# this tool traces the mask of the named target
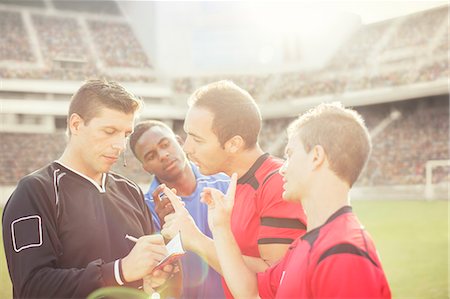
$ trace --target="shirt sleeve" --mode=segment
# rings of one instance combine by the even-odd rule
[[[56,297],[60,298],[77,297],[85,297],[99,287],[118,285],[117,274],[114,270],[114,266],[117,262],[105,263],[100,259],[92,261],[84,269],[64,269],[58,268],[58,257],[62,252],[62,246],[58,238],[56,198],[51,186],[46,186],[33,177],[27,177],[22,180],[11,196],[5,207],[3,214],[3,238],[6,257],[13,286],[14,296],[24,298],[30,297],[37,298],[43,298]]]
[[[300,203],[294,203],[283,200],[282,196],[283,190],[283,183],[281,175],[276,171],[267,177],[258,191],[257,196],[257,201],[260,219],[260,227],[258,235],[258,244],[290,244],[297,238],[306,232],[306,217],[304,213],[303,208]]]
[[[283,270],[283,263],[281,262],[276,264],[269,268],[264,272],[257,273],[258,290],[260,298],[275,298],[278,287],[282,278]]]
[[[346,244],[342,246],[338,245],[320,258],[313,273],[311,281],[311,295],[315,298],[390,298],[391,296],[389,287],[382,268],[363,251],[350,245]]]

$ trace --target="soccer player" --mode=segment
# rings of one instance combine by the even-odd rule
[[[350,205],[348,193],[360,174],[368,158],[371,148],[370,137],[361,116],[354,111],[335,104],[322,104],[306,113],[292,123],[288,130],[289,140],[285,151],[287,159],[280,171],[284,181],[283,199],[295,202],[302,202],[308,218],[308,232],[294,242],[282,260],[265,271],[257,274],[244,263],[231,230],[232,211],[235,189],[235,176],[231,181],[229,191],[225,197],[217,190],[205,189],[204,199],[209,205],[209,212],[216,247],[223,275],[234,296],[241,298],[254,298],[258,295],[262,298],[391,298],[390,289],[372,240],[353,212]],[[179,208],[172,193],[166,192],[174,201],[175,209]]]
[[[164,223],[163,217],[174,210],[166,197],[161,200],[159,196],[165,186],[176,189],[185,206],[199,230],[208,237],[212,236],[207,221],[207,206],[200,202],[200,195],[204,187],[213,187],[225,192],[229,184],[229,177],[223,174],[208,176],[202,175],[194,164],[188,160],[181,147],[182,139],[177,135],[164,123],[156,120],[148,120],[135,125],[134,131],[130,137],[130,147],[137,158],[142,164],[145,171],[155,176],[145,197],[146,202],[152,214],[157,232]],[[219,299],[224,297],[223,290],[219,274],[194,253],[188,252],[182,257],[183,287],[183,298],[212,298]]]
[[[261,125],[261,116],[255,101],[248,92],[229,81],[219,81],[202,87],[193,93],[189,100],[189,109],[186,116],[184,127],[187,137],[183,147],[190,160],[197,164],[202,174],[207,175],[223,172],[229,175],[236,172],[239,177],[236,194],[236,199],[231,220],[232,231],[240,250],[251,268],[258,272],[263,271],[283,256],[293,240],[306,232],[306,219],[301,204],[282,201],[282,179],[278,171],[283,162],[263,152],[257,143]],[[201,256],[220,273],[221,269],[216,253],[213,240],[202,234],[195,227],[185,209],[166,216],[162,234],[169,237],[180,231],[186,247]],[[231,297],[229,291],[224,287],[227,297]]]
[[[167,254],[162,235],[153,235],[152,218],[145,204],[142,192],[136,184],[110,170],[125,148],[127,137],[131,134],[136,113],[142,103],[117,83],[98,80],[85,82],[72,97],[67,120],[69,139],[64,152],[59,159],[21,179],[6,205],[3,214],[3,235],[5,252],[13,287],[13,297],[28,298],[85,298],[96,289],[107,286],[141,286],[144,280],[147,291],[165,281],[164,274],[157,271],[150,275],[155,266]],[[139,238],[136,244],[125,238],[127,234]]]

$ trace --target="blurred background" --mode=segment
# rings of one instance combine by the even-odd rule
[[[396,298],[448,298],[448,197],[450,161],[449,144],[449,1],[420,1],[234,2],[171,2],[125,1],[0,0],[0,208],[4,205],[21,177],[58,158],[65,146],[66,115],[70,98],[84,80],[91,78],[113,79],[121,83],[146,102],[139,119],[159,119],[169,124],[180,136],[185,136],[182,128],[189,94],[202,85],[222,79],[230,79],[250,92],[262,111],[263,121],[260,143],[264,150],[281,158],[286,141],[285,128],[296,116],[321,102],[339,101],[359,111],[364,117],[372,135],[374,148],[369,162],[352,193],[353,204],[362,221],[373,235]],[[129,166],[116,165],[114,170],[134,180],[146,191],[152,178],[144,172],[129,150],[125,155]],[[0,297],[12,297],[4,258],[0,254]]]

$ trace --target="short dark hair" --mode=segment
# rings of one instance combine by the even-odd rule
[[[355,183],[363,169],[369,157],[372,147],[370,135],[361,115],[354,110],[345,107],[339,102],[321,104],[302,115],[289,126],[288,131],[289,138],[300,138],[307,153],[316,145],[321,145],[325,151],[329,161],[330,169],[339,177],[348,183],[350,187]]]
[[[246,148],[253,148],[257,143],[262,121],[259,109],[255,101],[249,93],[232,82],[227,80],[222,80],[204,86],[196,90],[190,97],[188,101],[189,106],[202,107],[212,112],[214,116],[212,128],[222,146],[232,137],[238,135],[242,137],[245,142]]]
[[[172,129],[166,124],[163,122],[156,120],[148,120],[140,122],[134,127],[133,133],[131,134],[129,139],[130,147],[132,151],[136,158],[138,158],[135,151],[135,147],[137,142],[142,135],[147,131],[153,127],[159,127],[164,128],[173,133],[174,134]]]
[[[68,123],[71,115],[75,113],[77,114],[87,123],[98,114],[99,110],[104,107],[116,110],[128,114],[134,113],[142,107],[142,101],[129,92],[122,86],[116,82],[103,80],[89,80],[84,83],[72,97],[68,114]]]

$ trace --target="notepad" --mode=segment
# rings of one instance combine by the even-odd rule
[[[154,271],[161,269],[166,265],[170,264],[174,262],[186,253],[182,245],[181,238],[180,234],[178,233],[177,235],[166,244],[167,252],[168,250],[168,255],[162,260],[157,264],[153,270]]]

